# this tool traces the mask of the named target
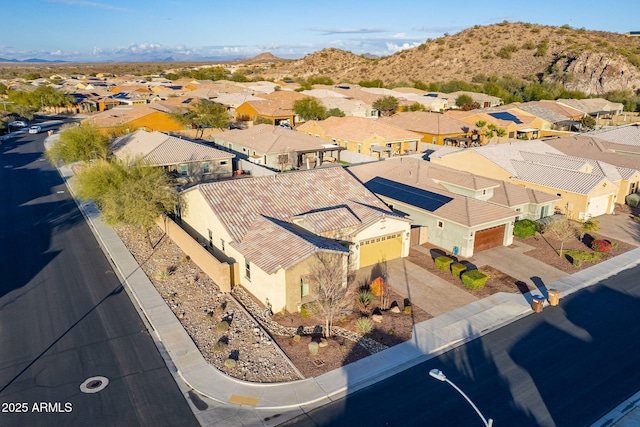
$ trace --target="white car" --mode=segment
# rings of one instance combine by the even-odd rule
[[[28,132],[31,134],[37,134],[41,132],[41,126],[35,125],[30,127]]]

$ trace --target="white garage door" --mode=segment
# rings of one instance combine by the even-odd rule
[[[589,199],[589,204],[587,212],[592,216],[598,216],[607,213],[607,210],[609,202],[609,195],[604,195],[606,196],[601,196]]]

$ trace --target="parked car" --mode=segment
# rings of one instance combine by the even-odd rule
[[[41,126],[37,125],[36,125],[29,127],[29,133],[32,134],[37,134],[41,132]]]
[[[19,127],[23,128],[27,127],[27,124],[23,121],[14,121],[8,124],[10,125],[8,126],[13,127]]]

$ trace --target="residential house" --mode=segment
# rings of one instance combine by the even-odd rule
[[[295,128],[298,132],[305,133],[329,141],[350,151],[372,156],[372,155],[387,156],[414,153],[419,149],[418,145],[421,135],[377,120],[373,120],[360,117],[347,116],[345,117],[332,117],[319,121],[309,121]]]
[[[422,159],[411,156],[391,159],[381,162],[351,166],[347,169],[396,212],[413,220],[412,244],[427,242],[445,249],[457,255],[470,257],[475,253],[498,246],[510,245],[513,241],[513,221],[519,219],[536,219],[552,214],[557,196],[524,188],[507,182],[494,180],[430,163]]]
[[[172,132],[185,129],[185,125],[181,124],[171,117],[170,113],[176,111],[176,107],[169,106],[159,102],[141,106],[119,106],[96,114],[84,120],[102,129],[105,133],[112,130],[125,129],[130,132],[139,129],[144,129],[150,131]]]
[[[617,144],[592,136],[583,134],[575,136],[545,140],[545,143],[570,157],[588,159],[593,168],[599,168],[605,171],[610,171],[608,174],[619,187],[619,191],[616,199],[616,203],[623,203],[627,195],[640,190],[640,176],[638,170],[640,166],[640,139],[635,140],[636,146],[631,145]],[[615,171],[609,168],[614,165]]]
[[[501,98],[478,92],[460,91],[450,93],[446,94],[446,97],[450,99],[457,100],[461,96],[468,96],[475,102],[479,104],[481,108],[496,107],[502,104],[504,102]]]
[[[438,113],[434,113],[417,111],[418,112],[401,112],[388,117],[380,117],[378,121],[420,134],[422,135],[421,142],[440,145],[463,145],[465,146],[476,145],[480,143],[479,132],[478,128],[474,125]]]
[[[293,108],[295,101],[306,98],[306,96],[297,92],[289,91],[276,91],[269,94],[265,94],[260,96],[264,100],[251,100],[243,103],[236,108],[237,119],[245,121],[255,121],[259,118],[270,120],[274,125],[287,124],[294,127],[296,123],[296,115]]]
[[[215,144],[237,153],[238,158],[244,158],[254,163],[263,165],[274,170],[283,171],[293,169],[318,167],[324,162],[339,162],[342,148],[332,144],[328,144],[323,140],[282,127],[265,124],[260,124],[244,130],[233,130],[214,135]]]
[[[587,98],[583,99],[558,99],[556,102],[580,111],[597,119],[608,119],[616,115],[620,115],[623,110],[624,104],[610,101],[603,98]]]
[[[165,134],[157,131],[151,132],[141,129],[118,138],[112,144],[113,153],[115,157],[128,162],[141,158],[151,166],[162,167],[165,171],[174,174],[180,184],[198,183],[232,176],[232,161],[235,155],[206,144]]]
[[[430,161],[435,163],[487,177],[505,181],[557,195],[561,199],[556,205],[556,210],[571,219],[583,221],[595,216],[612,213],[619,191],[619,186],[613,181],[620,175],[620,171],[613,172],[611,168],[599,165],[595,167],[583,159],[572,159],[540,140],[505,144],[493,144],[465,149],[457,149],[450,147],[443,147],[430,155]]]
[[[315,300],[314,285],[310,280],[317,253],[343,257],[344,264],[356,269],[408,255],[409,247],[410,221],[395,214],[342,167],[333,167],[246,179],[213,182],[192,187],[181,193],[188,207],[187,211],[179,213],[179,220],[187,231],[209,248],[214,255],[223,261],[240,264],[240,284],[262,302],[271,304],[274,311],[286,310],[292,312],[298,310],[301,304]],[[344,270],[344,283],[348,279]]]

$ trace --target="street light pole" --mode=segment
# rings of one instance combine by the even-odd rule
[[[451,381],[447,378],[443,372],[437,369],[433,369],[429,371],[429,375],[436,379],[447,383],[463,396],[476,412],[484,423],[485,427],[493,427],[493,419],[486,419],[477,407],[465,393]]]

